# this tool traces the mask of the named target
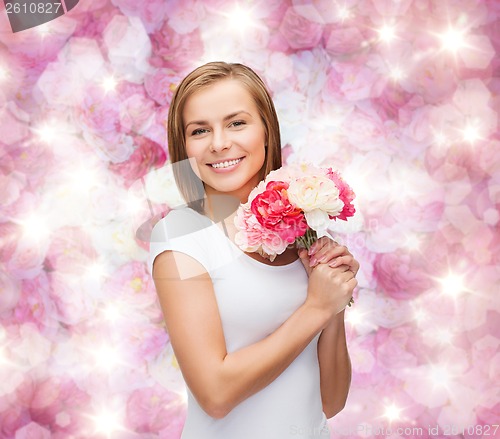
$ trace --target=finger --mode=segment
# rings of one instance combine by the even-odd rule
[[[355,260],[354,259],[354,264],[352,265],[352,269],[355,275],[356,275],[359,270],[360,266],[359,262]]]
[[[347,271],[351,271],[352,274],[352,272],[351,267],[348,265],[340,265],[340,266],[333,268],[331,268],[331,269],[334,274],[339,273],[343,273]]]
[[[357,287],[358,283],[357,279],[354,277],[353,277],[346,282],[351,290],[352,291]]]
[[[350,269],[346,269],[342,274],[344,277],[345,275],[346,280],[349,280],[355,277],[354,273]]]
[[[356,275],[360,267],[359,262],[351,255],[346,255],[335,259],[335,260],[328,264],[331,267],[335,267],[339,265],[340,264],[346,264],[350,266],[351,271],[353,271],[354,275]]]
[[[306,249],[301,249],[298,251],[298,255],[306,271],[308,276],[309,276],[312,270],[312,269],[309,264],[310,263],[308,254]]]
[[[331,267],[334,267],[345,264],[345,265],[349,265],[351,268],[355,268],[354,266],[356,261],[355,260],[351,255],[342,255],[344,256],[340,256],[336,257],[327,264]]]
[[[329,263],[333,261],[333,259],[345,254],[350,255],[347,250],[345,246],[336,245],[338,246],[326,248],[324,247],[315,254],[311,256],[311,262],[314,263],[318,262],[321,263]]]
[[[326,246],[330,248],[333,247],[338,246],[338,243],[330,238],[326,236],[325,236],[316,240],[311,246],[308,251],[308,255],[312,255],[318,252],[318,251]]]

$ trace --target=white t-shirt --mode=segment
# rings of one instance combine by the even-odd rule
[[[187,254],[201,263],[211,277],[219,310],[228,354],[258,341],[273,333],[306,300],[308,279],[307,274],[299,259],[285,266],[269,266],[253,259],[242,251],[208,218],[187,207],[171,210],[152,230],[148,264],[151,273],[155,256],[166,250],[173,250]],[[181,439],[296,439],[329,438],[330,434],[326,417],[322,409],[319,368],[317,350],[318,334],[280,376],[263,389],[243,401],[222,419],[212,418],[200,407],[189,388],[187,416]]]

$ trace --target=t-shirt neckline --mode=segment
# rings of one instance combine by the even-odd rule
[[[218,233],[219,233],[227,239],[234,250],[241,254],[244,258],[246,260],[250,263],[256,266],[270,269],[274,270],[287,269],[294,266],[298,263],[301,263],[300,258],[298,258],[290,263],[282,265],[272,265],[257,261],[250,256],[239,248],[217,225],[212,219],[191,208],[192,207],[186,207],[199,216],[202,217],[210,222],[212,226],[214,226]]]

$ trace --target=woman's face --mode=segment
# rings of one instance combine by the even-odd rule
[[[265,160],[265,129],[254,101],[249,92],[237,80],[227,79],[215,83],[196,92],[187,99],[183,112],[184,130],[187,156],[194,159],[198,168],[196,172],[205,184],[206,194],[223,193],[233,196],[246,203],[249,192],[260,182],[260,173]]]

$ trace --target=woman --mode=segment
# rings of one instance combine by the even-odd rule
[[[317,240],[309,252],[289,248],[272,262],[255,253],[243,253],[234,243],[235,227],[233,221],[238,203],[247,201],[249,193],[270,171],[281,167],[281,148],[278,122],[272,101],[261,79],[250,69],[242,65],[217,62],[204,65],[191,72],[178,86],[173,97],[168,118],[168,146],[177,184],[189,207],[171,210],[153,229],[149,261],[172,346],[188,389],[188,412],[181,439],[269,439],[330,437],[327,420],[344,407],[350,383],[350,363],[346,345],[344,326],[344,310],[357,283],[355,277],[359,265],[348,251],[327,238]]]

